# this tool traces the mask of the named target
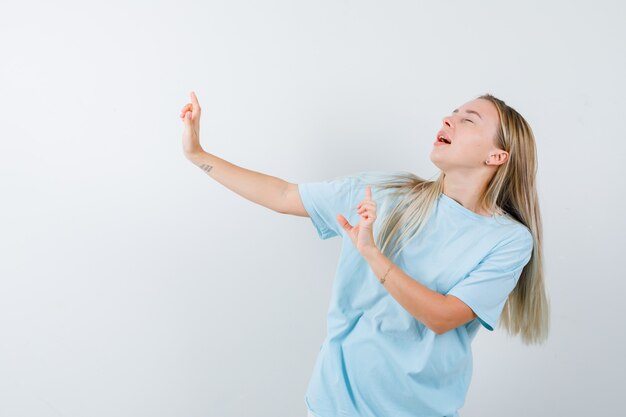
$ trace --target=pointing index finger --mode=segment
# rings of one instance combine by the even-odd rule
[[[191,95],[191,98],[193,109],[196,110],[200,107],[199,104],[196,94],[192,91],[190,95]]]

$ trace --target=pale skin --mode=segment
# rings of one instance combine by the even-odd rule
[[[495,106],[487,100],[477,99],[465,104],[443,120],[442,129],[451,140],[451,144],[434,146],[430,156],[432,162],[444,172],[444,193],[465,207],[481,215],[491,215],[489,211],[477,206],[481,194],[499,166],[507,161],[509,153],[497,147],[495,140],[499,119]],[[477,318],[472,309],[456,297],[443,295],[421,284],[403,271],[379,250],[373,239],[373,225],[376,220],[376,202],[372,199],[371,188],[366,186],[364,198],[355,208],[360,217],[358,224],[352,226],[343,215],[337,214],[336,219],[379,280],[387,272],[384,286],[392,297],[410,314],[437,334],[442,334]],[[181,110],[180,117],[185,126],[183,134],[183,149],[185,156],[211,176],[242,196],[281,213],[302,216],[308,216],[300,198],[297,185],[263,174],[241,168],[204,151],[200,145],[199,134],[200,105],[193,91],[190,100]],[[476,111],[480,116],[466,111]]]
[[[508,159],[509,153],[497,147],[495,139],[499,125],[499,116],[495,106],[490,101],[482,99],[475,99],[463,105],[449,116],[442,118],[443,125],[442,130],[449,134],[452,144],[441,146],[433,146],[430,156],[431,161],[445,173],[443,192],[467,208],[481,215],[489,215],[493,214],[478,205],[479,198],[500,165],[504,164]],[[467,111],[476,111],[479,115]]]

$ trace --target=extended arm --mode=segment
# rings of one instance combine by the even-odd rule
[[[200,125],[201,109],[195,92],[190,92],[191,102],[186,104],[181,110],[180,117],[184,124],[182,139],[183,151],[186,158],[199,167],[211,177],[232,191],[247,199],[277,212],[302,216],[308,216],[300,198],[297,184],[289,183],[279,178],[240,167],[205,151],[200,144]]]
[[[298,192],[297,185],[276,177],[251,170],[238,166],[205,151],[202,151],[187,155],[187,159],[207,173],[211,177],[232,191],[245,198],[279,213],[297,215],[306,217],[308,214],[303,206]]]

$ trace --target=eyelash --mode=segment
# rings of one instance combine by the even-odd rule
[[[466,120],[473,123],[473,121],[469,119],[464,119],[462,120]]]

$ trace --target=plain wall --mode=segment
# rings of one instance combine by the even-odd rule
[[[305,416],[304,392],[325,331],[325,316],[341,241],[319,239],[309,218],[281,215],[234,194],[183,158],[180,112],[194,89],[202,105],[201,140],[204,149],[237,165],[299,183],[365,170],[407,170],[427,178],[438,172],[428,157],[442,118],[474,97],[489,91],[520,112],[532,126],[537,141],[539,196],[544,225],[545,272],[552,308],[550,341],[543,346],[526,346],[501,329],[480,331],[474,342],[474,375],[461,416],[497,417],[620,415],[625,370],[624,294],[625,173],[625,3],[618,1],[227,1],[7,2],[0,4],[0,417],[97,416],[282,417]]]

